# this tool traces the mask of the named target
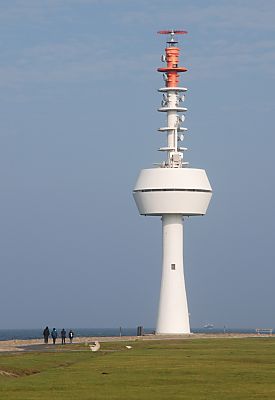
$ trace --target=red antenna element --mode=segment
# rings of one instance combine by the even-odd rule
[[[166,87],[177,87],[179,83],[179,72],[186,72],[187,68],[178,66],[179,61],[179,57],[180,49],[175,46],[178,42],[174,38],[174,34],[187,34],[187,31],[179,30],[163,30],[157,32],[160,34],[165,34],[170,35],[170,40],[167,41],[168,46],[165,49],[165,55],[162,59],[167,62],[167,66],[163,68],[158,68],[158,71],[165,73]]]
[[[156,32],[159,34],[173,34],[171,33],[176,34],[186,34],[189,32],[182,30],[164,30]]]

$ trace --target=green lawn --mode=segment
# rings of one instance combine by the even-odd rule
[[[30,353],[4,354],[0,355],[0,400],[32,400],[67,399],[82,400],[99,399],[130,400],[134,399],[163,400],[183,399],[194,400],[229,400],[275,399],[275,342],[273,338],[247,338],[245,339],[222,339],[154,341],[139,341],[128,343],[134,347],[129,350],[125,348],[126,343],[103,343],[100,353],[93,353],[85,347],[72,347],[75,351],[36,352]]]

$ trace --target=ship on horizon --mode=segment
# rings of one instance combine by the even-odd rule
[[[215,326],[213,324],[209,323],[208,323],[204,325],[203,328],[207,329],[211,329]]]

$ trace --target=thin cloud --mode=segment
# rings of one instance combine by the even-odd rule
[[[128,10],[121,15],[122,22],[126,24],[138,23],[143,25],[148,23],[161,24],[165,28],[174,27],[187,29],[191,25],[196,25],[196,31],[208,29],[226,29],[234,33],[234,29],[249,29],[259,33],[262,30],[275,30],[274,18],[275,16],[275,3],[271,1],[257,0],[223,2],[225,1],[218,1],[214,4],[210,4],[204,0],[195,5],[189,5],[182,2],[176,1],[173,7],[168,7],[164,6],[161,0],[151,1],[147,7],[140,6],[138,9]],[[152,15],[155,16],[152,22]]]
[[[93,42],[85,43],[76,42],[72,43],[54,43],[43,46],[36,46],[22,50],[16,61],[15,65],[0,66],[0,86],[5,87],[16,87],[19,85],[40,84],[54,82],[80,82],[95,81],[103,79],[113,79],[118,76],[132,75],[134,72],[138,72],[140,77],[153,61],[153,55],[144,55],[143,60],[137,55],[129,56],[125,58],[120,57],[120,54],[113,54],[111,49],[112,41],[100,46]]]
[[[189,61],[192,66],[192,78],[194,79],[210,77],[221,78],[237,73],[245,73],[248,71],[253,71],[257,74],[263,74],[272,78],[275,77],[274,63],[275,61],[275,37],[274,40],[267,40],[263,39],[255,42],[246,43],[242,43],[222,41],[215,43],[210,43],[208,48],[204,51],[197,52],[190,49]]]
[[[56,11],[62,11],[64,12],[72,7],[84,5],[97,5],[95,4],[103,5],[105,4],[114,5],[117,3],[124,3],[128,0],[2,0],[0,4],[0,19],[12,20],[21,18],[34,19],[38,17],[47,16],[49,12]]]
[[[208,7],[203,1],[198,5],[187,6],[178,1],[174,8],[160,7],[161,1],[154,0],[147,5],[142,1],[131,8],[126,0],[103,0],[111,4],[125,4],[125,9],[120,15],[120,30],[115,33],[120,45],[114,50],[113,35],[103,37],[99,31],[95,34],[89,33],[70,41],[66,38],[59,38],[59,42],[48,42],[31,46],[28,41],[22,44],[26,47],[10,50],[7,55],[3,47],[0,81],[1,87],[48,82],[66,82],[73,81],[82,82],[108,78],[112,79],[118,75],[131,75],[136,72],[138,77],[153,66],[155,67],[158,55],[144,50],[136,54],[132,51],[125,53],[125,49],[129,49],[130,40],[124,32],[133,36],[132,25],[147,27],[152,31],[152,12],[154,16],[153,25],[166,28],[167,24],[188,29],[195,33],[188,45],[188,62],[192,67],[192,79],[229,76],[233,72],[243,73],[247,70],[254,70],[274,78],[275,38],[264,37],[263,32],[274,30],[275,3],[267,1],[260,2],[257,0],[243,1],[241,5],[236,1],[229,3],[222,1]],[[83,4],[92,5],[99,2],[95,0],[18,0],[11,3],[7,1],[0,5],[0,18],[8,25],[9,18],[18,20],[31,19],[37,21],[46,19],[48,13],[58,9],[58,16],[65,16],[70,7],[70,14],[76,5]],[[262,30],[261,35],[256,36],[256,30]]]

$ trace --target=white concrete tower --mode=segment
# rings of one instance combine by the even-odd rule
[[[212,190],[206,174],[205,170],[190,168],[184,159],[183,152],[188,149],[180,146],[179,142],[183,141],[186,128],[180,126],[185,119],[184,113],[188,110],[180,105],[184,100],[184,94],[187,89],[179,86],[179,73],[187,71],[186,68],[178,66],[180,50],[174,35],[188,33],[185,31],[170,30],[157,32],[169,35],[165,52],[161,59],[167,65],[163,68],[158,68],[158,72],[163,72],[163,76],[166,83],[165,87],[159,89],[163,94],[162,104],[158,111],[168,114],[166,126],[158,130],[167,134],[167,145],[158,150],[167,153],[167,158],[154,168],[144,169],[139,174],[133,193],[140,215],[161,216],[162,222],[162,232],[163,260],[161,286],[156,334],[185,334],[190,332],[189,318],[183,267],[183,217],[188,216],[205,215],[212,195]]]

